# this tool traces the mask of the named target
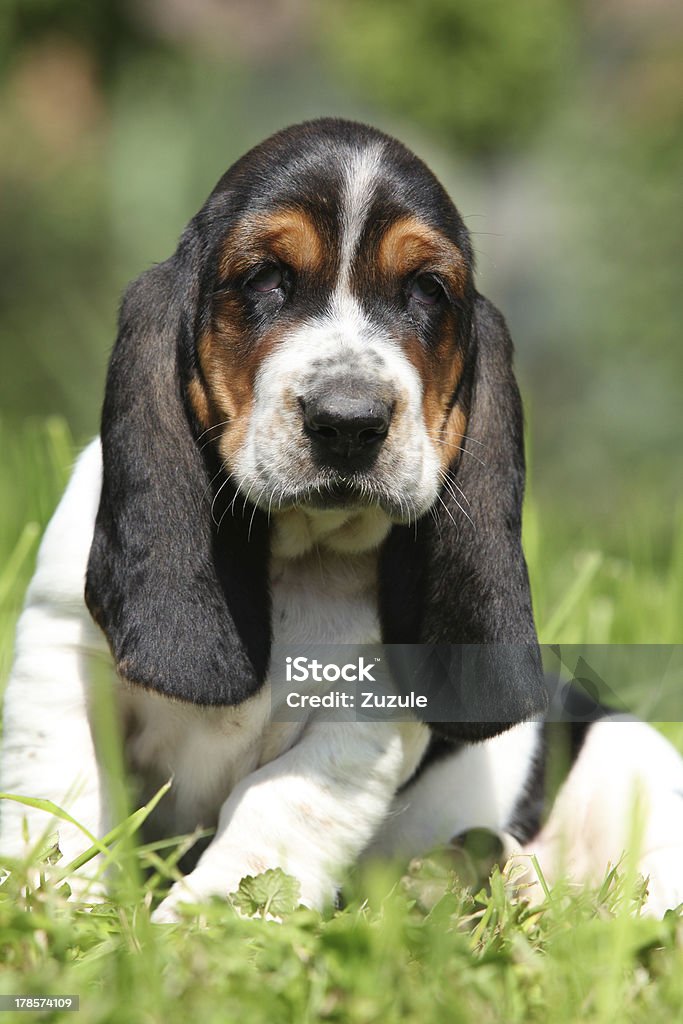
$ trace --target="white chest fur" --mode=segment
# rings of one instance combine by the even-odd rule
[[[131,767],[142,782],[142,796],[148,796],[171,775],[175,782],[165,803],[165,815],[157,824],[160,830],[189,831],[198,825],[211,826],[227,796],[243,778],[291,748],[306,728],[307,721],[272,722],[270,686],[268,682],[256,696],[236,708],[205,708],[177,703],[151,693],[128,689],[122,693],[122,708],[127,729],[126,754]],[[353,516],[335,512],[305,516],[301,513],[287,513],[275,519],[272,542],[271,581],[273,643],[278,644],[376,644],[380,638],[377,604],[377,543],[388,527],[374,512]],[[405,754],[404,776],[411,774],[427,743],[427,729],[415,724],[400,726]]]

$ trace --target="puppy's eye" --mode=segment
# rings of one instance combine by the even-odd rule
[[[431,274],[424,273],[416,276],[410,283],[408,289],[408,295],[420,303],[427,306],[432,306],[437,304],[443,294],[443,290],[439,281]]]
[[[281,269],[277,264],[273,263],[262,267],[248,280],[247,284],[250,289],[259,293],[267,293],[275,291],[281,287],[283,283],[283,274]]]

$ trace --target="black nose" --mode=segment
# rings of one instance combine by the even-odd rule
[[[371,450],[379,445],[388,433],[393,409],[390,404],[378,398],[353,397],[343,393],[334,393],[301,400],[305,427],[310,436],[328,451],[340,456],[352,457]]]

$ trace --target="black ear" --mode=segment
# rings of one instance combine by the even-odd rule
[[[380,569],[380,609],[384,643],[394,645],[436,645],[429,649],[394,648],[390,656],[400,687],[429,688],[441,721],[431,721],[435,730],[464,739],[481,739],[543,712],[547,703],[531,603],[527,569],[521,545],[521,512],[524,488],[523,420],[520,396],[512,370],[512,345],[503,317],[489,301],[476,296],[466,363],[457,399],[468,415],[466,435],[460,442],[466,452],[456,452],[438,502],[417,527],[394,527],[383,548]],[[449,721],[445,710],[449,700],[456,720]],[[449,650],[443,645],[469,645]]]
[[[184,391],[194,358],[201,272],[199,243],[191,224],[173,258],[145,273],[128,290],[122,308],[118,336],[109,367],[102,421],[103,476],[101,497],[87,573],[86,598],[88,608],[108,639],[119,673],[131,682],[175,698],[200,704],[236,705],[254,693],[264,680],[270,654],[270,611],[267,574],[267,526],[259,512],[251,523],[228,509],[232,494],[218,463],[212,464],[213,444],[202,455]],[[222,484],[219,510],[211,502]]]

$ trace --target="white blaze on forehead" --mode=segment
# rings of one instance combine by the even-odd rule
[[[342,197],[342,216],[339,285],[343,288],[347,285],[350,267],[370,209],[382,163],[383,143],[377,142],[361,150],[353,150],[348,152],[343,160],[344,172],[344,181]]]

